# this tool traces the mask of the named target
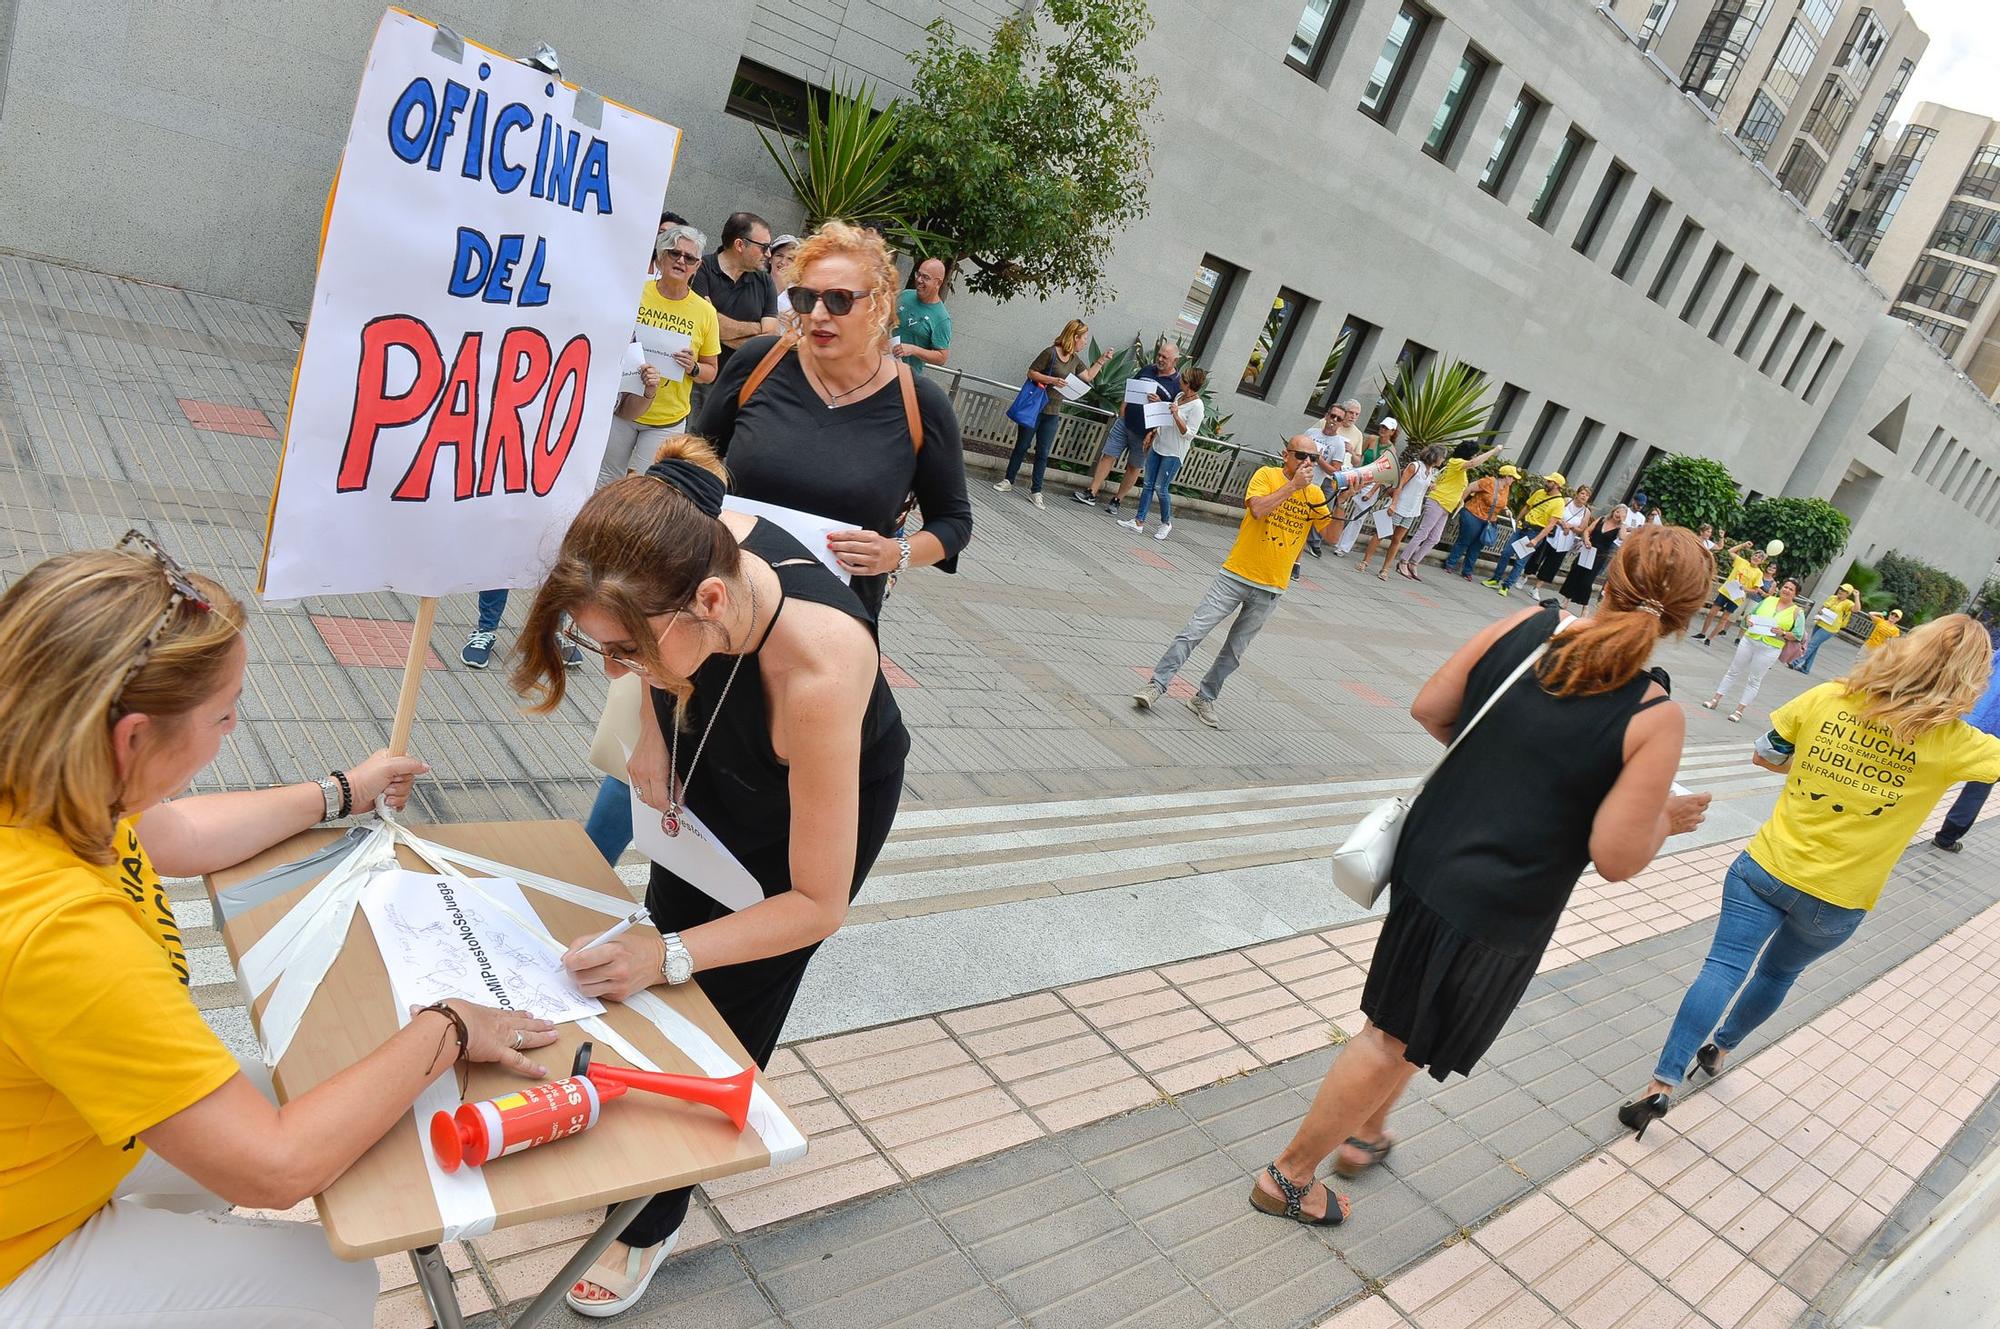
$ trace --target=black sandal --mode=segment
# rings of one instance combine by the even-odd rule
[[[1322,1226],[1340,1226],[1345,1220],[1338,1195],[1315,1179],[1303,1187],[1296,1186],[1275,1167],[1275,1163],[1269,1163],[1264,1170],[1285,1198],[1281,1202],[1254,1185],[1249,1201],[1259,1211],[1307,1225]],[[1302,1203],[1314,1185],[1321,1185],[1328,1197],[1326,1213],[1318,1218],[1307,1216],[1302,1209]]]
[[[1355,1137],[1348,1137],[1346,1144],[1368,1155],[1367,1162],[1356,1165],[1336,1156],[1334,1170],[1340,1177],[1352,1179],[1360,1175],[1368,1169],[1384,1161],[1393,1148],[1394,1140],[1387,1138],[1372,1142]]]

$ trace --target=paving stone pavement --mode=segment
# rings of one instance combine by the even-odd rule
[[[1441,1085],[1421,1075],[1390,1122],[1399,1140],[1387,1164],[1345,1187],[1356,1199],[1352,1227],[1319,1230],[1278,1223],[1247,1207],[1249,1177],[1288,1140],[1336,1050],[1331,1047],[742,1237],[732,1234],[670,1264],[627,1322],[635,1325],[796,1326],[982,1325],[1079,1326],[1299,1326],[1313,1324],[1552,1183],[1621,1135],[1612,1109],[1643,1087],[1680,999],[1705,955],[1713,924],[1700,922],[1542,973],[1476,1074]],[[1992,907],[2000,874],[2000,833],[1989,822],[1967,839],[1965,852],[1949,858],[1919,845],[1907,853],[1879,907],[1848,944],[1808,970],[1778,1013],[1737,1055],[1748,1061]],[[1897,1217],[1904,1226],[1919,1220],[1984,1138],[1973,1133],[1949,1152]],[[1809,1296],[1836,1268],[1799,1270]]]

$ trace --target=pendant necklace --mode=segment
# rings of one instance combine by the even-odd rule
[[[680,813],[686,805],[685,795],[693,774],[722,709],[729,691],[746,655],[738,654],[731,668],[703,733],[694,751],[685,778],[679,774],[678,755],[678,741],[681,728],[680,717],[677,712],[670,742],[670,788],[669,807],[661,818],[661,829],[670,838],[677,837],[682,829]],[[752,621],[748,631],[754,631],[758,608],[754,577],[749,582]]]
[[[836,393],[832,392],[829,383],[821,376],[814,375],[808,377],[818,377],[818,382],[814,384],[816,390],[826,393],[826,403],[829,408],[834,408],[839,406],[843,398],[851,396],[871,386],[882,370],[880,362],[863,382],[844,392]]]

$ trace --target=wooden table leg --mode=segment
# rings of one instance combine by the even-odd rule
[[[651,1197],[641,1196],[620,1203],[597,1231],[592,1234],[545,1288],[511,1323],[511,1329],[530,1329],[559,1304],[563,1295],[576,1280],[581,1277],[611,1243],[618,1238]],[[438,1329],[447,1329],[441,1323]]]
[[[456,1298],[453,1278],[437,1245],[413,1249],[409,1254],[418,1283],[432,1312],[437,1329],[463,1329],[462,1311]]]

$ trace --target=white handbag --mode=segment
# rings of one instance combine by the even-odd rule
[[[1404,820],[1423,787],[1497,701],[1542,657],[1548,647],[1545,642],[1518,665],[1465,725],[1423,779],[1407,795],[1391,798],[1377,805],[1354,828],[1344,842],[1332,855],[1331,867],[1334,884],[1341,893],[1365,908],[1372,908],[1387,885]]]

